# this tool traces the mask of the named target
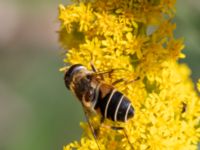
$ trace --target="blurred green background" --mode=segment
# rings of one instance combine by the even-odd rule
[[[57,19],[58,10],[57,9],[59,3],[67,4],[70,1],[59,0],[55,1],[35,0],[37,1],[27,0],[0,0],[0,7],[0,82],[0,150],[58,150],[71,141],[78,140],[81,134],[81,129],[78,123],[84,119],[82,109],[79,103],[65,88],[63,80],[63,74],[57,70],[63,66],[63,51],[59,46],[57,31],[59,27],[59,23]],[[188,57],[180,62],[187,62],[192,70],[192,77],[195,83],[200,75],[200,48],[200,1],[196,0],[191,1],[189,0],[178,0],[177,7],[177,16],[175,20],[177,23],[176,37],[184,37],[186,45],[184,52]]]

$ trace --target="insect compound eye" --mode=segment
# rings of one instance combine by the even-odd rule
[[[66,72],[65,76],[64,77],[65,86],[69,89],[70,89],[69,84],[70,86],[70,81],[71,79],[68,73]]]
[[[80,70],[84,68],[83,65],[79,64],[74,64],[76,65],[73,65],[69,68],[64,77],[65,84],[68,89],[71,88],[69,87],[75,73]]]

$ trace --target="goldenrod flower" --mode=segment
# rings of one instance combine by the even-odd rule
[[[195,91],[194,86],[190,77],[191,72],[187,65],[178,63],[178,59],[186,57],[182,52],[184,47],[183,40],[175,38],[173,34],[176,24],[171,21],[174,15],[175,10],[174,8],[175,0],[86,0],[81,0],[67,6],[59,5],[59,18],[61,23],[60,32],[60,40],[62,47],[66,49],[66,56],[63,62],[72,64],[81,63],[90,69],[90,61],[92,60],[97,69],[101,71],[118,68],[123,68],[123,70],[118,71],[110,78],[105,79],[108,84],[118,79],[123,78],[130,80],[140,76],[140,80],[132,84],[115,87],[124,93],[131,101],[135,109],[135,114],[134,118],[125,123],[119,124],[124,127],[127,132],[130,141],[135,150],[143,150],[147,149],[158,150],[164,149],[175,150],[191,150],[196,149],[200,136],[199,115],[200,117],[200,99]],[[128,150],[131,149],[127,139],[122,132],[105,129],[102,126],[98,140],[101,150],[116,149],[120,150],[124,149]],[[92,149],[96,150],[97,146],[87,123],[81,123],[84,133],[80,141],[75,141],[64,147],[64,150],[68,150],[74,148],[82,150]],[[106,123],[111,126],[116,123],[107,120]],[[94,118],[93,123],[98,124],[98,118]],[[200,80],[197,87],[200,88]]]

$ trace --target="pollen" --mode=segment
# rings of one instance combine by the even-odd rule
[[[65,6],[59,5],[59,17],[60,22],[59,39],[61,45],[65,50],[64,62],[67,64],[82,64],[91,70],[90,62],[92,61],[95,67],[100,71],[118,69],[111,77],[105,77],[105,81],[109,84],[121,78],[130,81],[140,76],[138,81],[128,84],[121,83],[115,87],[129,98],[135,110],[134,117],[125,123],[118,123],[107,120],[104,122],[109,126],[122,126],[126,129],[129,142],[123,132],[110,129],[106,129],[101,126],[98,116],[90,119],[96,127],[100,126],[100,133],[97,139],[100,150],[115,149],[120,149],[131,150],[130,143],[135,150],[144,150],[148,149],[157,150],[171,150],[175,149],[180,150],[196,150],[200,136],[200,128],[199,124],[200,108],[200,98],[190,77],[191,71],[187,65],[177,61],[186,57],[183,52],[184,46],[184,42],[182,38],[175,38],[173,32],[177,25],[171,21],[175,14],[175,0],[108,0],[86,0],[76,0],[72,4]],[[79,149],[80,150],[97,150],[98,148],[90,129],[89,125],[85,122],[81,122],[83,133],[79,141],[75,141],[64,146],[63,150]],[[148,35],[148,27],[154,27],[154,30]],[[200,79],[197,84],[197,88],[200,92]],[[64,66],[61,71],[65,70],[66,66]]]

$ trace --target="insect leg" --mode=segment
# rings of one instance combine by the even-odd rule
[[[124,81],[124,79],[122,78],[120,79],[119,79],[113,82],[112,84],[113,86],[119,83]]]
[[[98,148],[100,150],[100,146],[99,146],[96,134],[94,129],[91,123],[90,122],[88,115],[88,113],[84,110],[86,120],[88,124],[93,135]]]
[[[139,77],[138,77],[134,79],[129,81],[125,81],[125,85],[126,84],[132,83],[139,80],[141,78]]]
[[[115,68],[117,69],[113,69],[102,71],[98,71],[91,74],[91,75],[96,76],[103,76],[107,74],[110,76],[113,75],[111,74],[115,72],[116,71],[124,69],[122,68]]]
[[[126,138],[127,139],[130,146],[132,150],[134,150],[134,148],[131,143],[128,136],[127,132],[124,127],[116,126],[112,126],[106,125],[103,123],[105,119],[103,116],[101,119],[101,126],[106,128],[110,128],[110,129],[118,131],[116,130],[122,130]]]
[[[131,149],[134,150],[134,148],[131,143],[129,139],[128,135],[125,129],[126,128],[121,127],[117,127],[113,126],[111,128],[114,130],[123,130],[124,134],[126,137],[130,146],[131,146]]]
[[[124,85],[126,85],[134,82],[140,79],[140,77],[138,77],[134,79],[129,81],[126,81],[122,78],[117,80],[112,83],[112,85],[115,85],[121,82],[124,82]]]
[[[101,117],[100,122],[100,126],[98,128],[94,129],[94,133],[98,136],[99,135],[101,126],[102,126],[105,119],[104,117]]]

